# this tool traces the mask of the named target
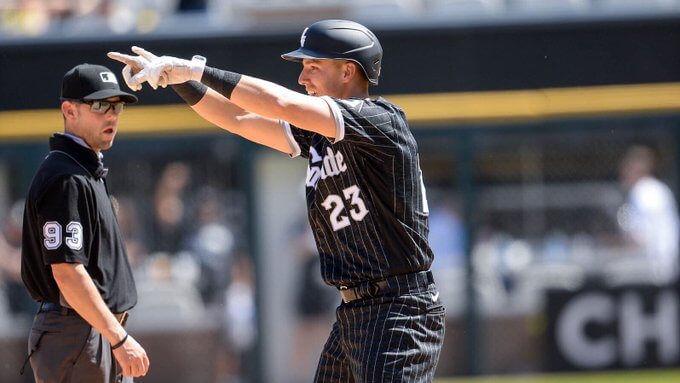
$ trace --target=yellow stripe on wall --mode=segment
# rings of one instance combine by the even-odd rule
[[[385,95],[387,99],[402,107],[412,125],[438,125],[444,127],[459,123],[471,124],[480,123],[514,123],[525,121],[590,116],[598,116],[628,114],[649,114],[667,112],[680,112],[680,83],[663,83],[570,88],[555,88],[530,90],[421,94]],[[214,131],[218,129],[201,118],[185,104],[153,106],[136,105],[128,107],[120,117],[119,134],[197,133]],[[0,111],[0,140],[44,138],[63,128],[60,109],[50,110]]]
[[[571,88],[558,88],[531,90],[451,93],[385,96],[390,100],[404,109],[410,121],[425,124],[476,123],[491,122],[498,123],[601,115],[644,114],[666,112],[680,112],[680,83],[664,83]]]
[[[119,122],[119,134],[124,135],[129,133],[142,134],[165,133],[171,132],[190,133],[217,128],[203,119],[185,104],[150,106],[136,105],[127,107],[121,115]],[[29,110],[0,112],[0,139],[10,139],[45,138],[55,132],[63,131],[63,119],[60,109],[53,110]]]

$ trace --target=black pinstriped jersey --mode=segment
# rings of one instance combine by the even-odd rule
[[[309,219],[321,259],[321,272],[326,283],[336,286],[352,286],[364,281],[382,279],[392,275],[428,270],[434,257],[428,243],[428,207],[418,158],[417,145],[401,109],[382,98],[375,100],[350,99],[344,100],[322,97],[330,106],[336,120],[336,138],[333,142],[322,135],[300,129],[282,121],[282,126],[287,130],[295,153],[309,160],[306,182],[306,195]]]

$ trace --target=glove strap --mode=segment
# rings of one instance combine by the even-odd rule
[[[193,55],[191,62],[191,80],[200,82],[202,76],[206,66],[207,59],[203,56],[197,55]]]

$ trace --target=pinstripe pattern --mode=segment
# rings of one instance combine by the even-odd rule
[[[388,276],[428,270],[434,257],[427,243],[428,229],[426,205],[422,187],[416,142],[409,129],[402,110],[381,98],[377,100],[341,100],[325,98],[336,115],[339,141],[333,143],[323,136],[293,127],[288,130],[299,147],[301,156],[309,159],[306,193],[309,219],[321,258],[322,277],[331,285],[353,285],[368,280],[382,279]],[[348,195],[352,191],[356,191],[356,195]]]
[[[422,272],[429,269],[434,257],[428,243],[428,211],[418,158],[416,142],[407,125],[403,111],[385,100],[343,100],[321,97],[329,104],[336,121],[335,143],[323,136],[282,123],[293,148],[293,156],[300,155],[309,160],[306,184],[308,215],[321,259],[321,273],[326,283],[336,286],[355,286],[360,289],[368,289],[372,280],[386,280],[388,292],[378,297],[344,303],[336,310],[336,321],[321,355],[315,378],[315,382],[432,382],[444,336],[444,309],[437,299],[438,295],[430,274]]]
[[[315,382],[409,382],[416,383],[432,381],[443,341],[444,333],[444,310],[440,303],[433,303],[432,296],[435,290],[433,285],[428,291],[397,296],[385,296],[341,305],[336,312],[336,321],[321,356],[315,377]]]

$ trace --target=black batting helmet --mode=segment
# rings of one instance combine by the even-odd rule
[[[368,28],[355,22],[346,20],[323,20],[312,24],[304,30],[301,36],[299,49],[282,55],[282,58],[291,61],[300,62],[304,59],[336,59],[349,60],[357,63],[363,70],[370,84],[377,85],[380,72],[383,50],[377,38]]]

